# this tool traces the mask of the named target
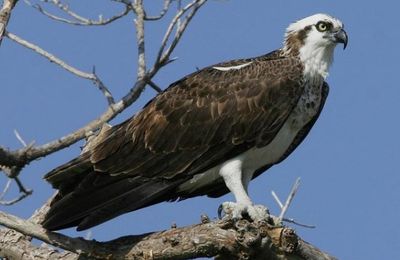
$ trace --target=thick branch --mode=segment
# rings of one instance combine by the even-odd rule
[[[0,212],[0,224],[29,236],[36,238],[50,244],[84,256],[100,259],[108,258],[117,259],[188,259],[198,257],[206,257],[217,256],[221,259],[243,258],[248,257],[252,259],[335,259],[298,238],[292,229],[285,227],[271,227],[266,223],[251,223],[246,220],[234,222],[230,220],[220,220],[210,223],[206,217],[201,224],[180,228],[173,228],[169,230],[147,234],[123,237],[107,242],[100,242],[85,240],[81,238],[71,238],[61,234],[47,231],[40,226],[31,221],[26,221],[5,213]],[[0,240],[0,245],[5,242]]]
[[[18,0],[3,0],[3,5],[0,11],[0,45],[1,45],[2,40],[11,15],[12,10],[15,6]]]
[[[71,252],[61,252],[56,248],[51,247],[44,243],[42,246],[36,246],[31,243],[32,238],[16,231],[11,229],[4,228],[0,230],[0,258],[3,257],[7,259],[18,259],[22,260],[41,259],[46,260],[50,259],[59,260],[57,259],[74,260],[79,259],[79,255]],[[33,223],[38,223],[42,222],[45,215],[48,212],[50,203],[54,196],[52,196],[41,208],[36,211],[29,220]]]
[[[135,20],[136,34],[138,50],[138,63],[137,78],[142,80],[145,76],[146,71],[145,50],[145,43],[144,34],[145,30],[144,27],[144,23],[145,13],[143,7],[143,0],[135,0],[133,4],[132,2],[132,7],[136,15],[137,16]]]

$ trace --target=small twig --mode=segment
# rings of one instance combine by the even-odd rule
[[[26,189],[20,180],[18,176],[22,168],[14,166],[15,167],[10,167],[0,166],[0,170],[2,170],[8,177],[9,178],[3,191],[0,195],[0,205],[9,206],[15,204],[33,193],[33,190],[29,189]],[[20,194],[17,198],[10,200],[3,200],[3,199],[5,195],[8,191],[10,187],[12,180],[13,180],[17,183],[19,190]],[[23,139],[19,133],[16,129],[14,129],[14,133],[16,137],[21,143],[24,147],[26,149],[30,147],[31,147],[32,143],[28,145]]]
[[[109,104],[110,105],[115,103],[111,93],[108,89],[94,72],[90,73],[84,72],[68,64],[59,58],[36,45],[25,40],[14,34],[10,32],[6,31],[5,34],[6,37],[23,46],[32,50],[47,59],[51,62],[56,64],[62,68],[75,75],[82,78],[92,81],[96,85],[106,98]]]
[[[159,15],[157,16],[149,16],[145,15],[144,20],[151,21],[159,20],[162,19],[167,12],[171,3],[171,0],[164,0],[164,2],[163,9],[161,10]]]
[[[16,129],[14,129],[14,133],[16,137],[24,147],[27,147],[27,145],[25,141],[23,139],[19,133]]]
[[[31,195],[31,193],[27,194],[29,193],[20,193],[20,194],[17,198],[10,200],[7,201],[3,200],[0,201],[0,205],[6,206],[10,206],[15,204],[22,200],[30,195]]]
[[[26,189],[20,180],[18,176],[17,176],[13,178],[17,184],[19,189],[20,195],[20,196],[13,200],[8,202],[6,205],[12,205],[20,201],[33,193],[33,190],[31,189]]]
[[[13,172],[13,170],[7,167],[0,167],[1,170],[7,174],[5,175],[15,175],[17,176],[10,177],[5,186],[2,193],[0,195],[0,205],[7,206],[13,205],[18,202],[22,200],[32,194],[33,191],[29,189],[26,189],[18,177],[19,172],[21,169],[18,170],[18,172]],[[13,179],[17,184],[20,192],[19,196],[11,200],[5,200],[3,199],[6,194],[10,188],[11,182]]]
[[[26,189],[22,183],[19,179],[20,178],[16,177],[14,178],[18,186],[20,192],[25,194],[27,195],[31,195],[33,191],[30,189]]]
[[[193,6],[192,10],[179,25],[179,27],[177,27],[175,35],[173,40],[169,47],[161,57],[161,61],[166,61],[168,60],[170,55],[175,48],[180,39],[187,27],[191,20],[199,9],[207,0],[197,0],[193,2]],[[176,16],[176,23],[180,21],[181,16]],[[189,5],[188,5],[182,9],[186,13],[185,9],[188,10],[187,7],[191,5],[190,3]]]
[[[273,191],[271,191],[271,193],[278,205],[279,205],[280,209],[282,209],[284,205],[283,204],[280,200],[276,193]]]
[[[156,85],[153,81],[150,80],[147,82],[149,86],[159,93],[163,91],[160,87]]]
[[[43,9],[41,5],[37,4],[33,4],[28,0],[24,0],[26,4],[30,6],[49,18],[56,21],[65,23],[73,25],[84,26],[99,26],[106,25],[115,21],[123,17],[129,13],[130,9],[129,5],[126,5],[125,10],[119,14],[113,16],[105,20],[101,15],[98,20],[94,20],[86,18],[77,14],[77,13],[72,11],[67,5],[62,3],[61,1],[57,0],[46,1],[46,3],[50,3],[54,5],[71,17],[76,20],[71,20],[54,15]]]
[[[281,210],[280,214],[278,218],[278,222],[280,222],[284,221],[290,223],[292,223],[296,225],[308,228],[315,228],[315,226],[306,224],[303,224],[296,221],[292,218],[284,218],[284,216],[290,205],[290,204],[294,197],[296,193],[300,183],[300,178],[297,178],[287,199],[284,205],[274,191],[270,191],[273,197],[279,206],[280,210]]]
[[[109,105],[111,105],[115,103],[115,101],[113,97],[111,92],[109,90],[103,83],[97,75],[95,71],[95,67],[93,67],[92,74],[94,77],[93,82],[103,94],[106,98]]]
[[[1,194],[0,195],[0,205],[1,203],[1,202],[8,191],[11,185],[12,179],[8,179],[6,184]]]
[[[300,184],[300,178],[297,178],[285,203],[281,210],[281,212],[279,216],[279,219],[282,220],[292,201],[297,191]]]
[[[87,79],[93,80],[96,78],[92,75],[94,74],[87,73],[73,67],[54,55],[48,52],[36,45],[27,41],[12,33],[7,31],[5,34],[6,37],[23,46],[34,51],[40,55],[48,59],[49,61],[58,65],[69,72],[79,77]]]
[[[206,0],[195,0],[179,10],[171,22],[167,29],[162,41],[156,60],[156,65],[159,65],[158,66],[162,65],[167,61],[175,46],[175,45],[171,44],[171,46],[164,52],[165,48],[173,30],[177,24],[179,20],[186,12],[187,11],[193,7],[194,7],[194,9],[191,14],[188,15],[186,19],[189,22],[192,16],[194,15],[198,8],[200,8],[202,4],[204,4]],[[181,33],[179,34],[178,35],[178,30],[177,28],[177,32],[174,39],[173,38],[173,43],[177,41],[179,41]],[[183,32],[186,28],[187,24],[186,22],[185,26],[181,25],[179,29]]]
[[[294,224],[300,226],[307,228],[313,228],[317,227],[315,225],[311,225],[300,223],[296,221],[292,218],[283,218],[282,220],[286,222]]]

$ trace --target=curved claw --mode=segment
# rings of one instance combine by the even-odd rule
[[[229,216],[231,218],[235,220],[246,218],[250,219],[257,222],[262,221],[268,221],[270,217],[269,211],[265,206],[261,205],[250,205],[242,204],[235,202],[223,202],[218,208],[218,218],[223,219]]]
[[[221,203],[218,208],[218,218],[221,219],[223,218],[222,211],[223,213],[223,206]]]

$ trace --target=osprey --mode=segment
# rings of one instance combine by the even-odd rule
[[[238,219],[246,213],[255,221],[265,218],[265,207],[254,205],[248,195],[247,190],[250,181],[275,164],[279,163],[295,150],[309,132],[320,114],[328,94],[328,85],[325,81],[332,61],[335,46],[340,42],[346,47],[348,39],[342,21],[325,14],[316,14],[293,23],[287,29],[282,48],[262,56],[220,63],[197,71],[175,82],[152,100],[136,115],[122,123],[101,131],[94,144],[78,157],[48,173],[44,178],[59,190],[43,223],[44,228],[55,230],[76,226],[78,230],[88,229],[122,214],[165,201],[181,200],[201,195],[219,197],[231,191],[237,202],[224,202],[221,207]]]

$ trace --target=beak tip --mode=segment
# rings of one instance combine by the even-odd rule
[[[343,49],[345,50],[347,46],[348,42],[348,36],[345,30],[343,29],[341,29],[341,30],[337,32],[335,36],[337,44],[338,43],[342,43],[343,45]]]

